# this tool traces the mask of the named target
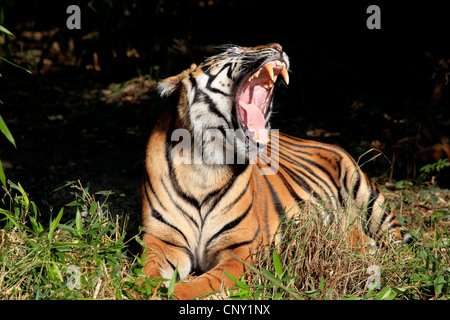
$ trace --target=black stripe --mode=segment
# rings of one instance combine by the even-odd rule
[[[196,101],[198,100],[201,93],[198,89],[197,86],[197,82],[191,72],[189,75],[189,80],[191,84],[191,86],[194,92],[194,101]]]
[[[227,224],[219,231],[210,238],[207,242],[205,246],[207,248],[213,240],[223,233],[235,227],[236,226],[246,217],[253,206],[253,199],[249,206],[242,215]]]
[[[208,106],[209,111],[214,114],[218,117],[223,119],[226,123],[228,127],[228,128],[232,128],[230,123],[226,117],[217,109],[216,105],[212,99],[200,89],[197,86],[197,82],[195,78],[190,73],[189,78],[192,87],[194,91],[194,102],[198,101],[203,100]]]
[[[205,197],[200,206],[202,206],[213,199],[215,200],[211,205],[208,211],[203,218],[204,222],[208,216],[213,210],[216,206],[225,196],[229,191],[233,189],[233,186],[238,177],[244,172],[248,165],[239,165],[241,166],[236,166],[232,176],[224,186],[219,189],[214,190]],[[232,203],[234,205],[243,195],[248,188],[248,181],[245,189]],[[228,210],[232,206],[227,205]]]
[[[276,212],[277,212],[279,220],[280,227],[283,234],[286,228],[285,222],[286,220],[285,208],[282,205],[276,190],[272,187],[271,183],[268,180],[266,176],[264,176],[264,177],[269,188],[271,194],[272,200],[271,202],[274,204]],[[266,230],[267,236],[267,241],[270,241],[270,234],[269,230]],[[267,226],[269,224],[268,217],[266,218],[267,222]]]
[[[175,270],[176,266],[175,268],[175,265],[172,264],[167,258],[166,256],[165,258],[166,262],[170,265],[173,270]],[[178,275],[177,275],[178,277],[180,276]],[[177,280],[179,280],[178,278]]]
[[[316,199],[321,199],[321,196],[315,192],[307,182],[299,175],[293,172],[291,169],[280,163],[279,166],[290,175],[290,177],[294,180],[297,185],[304,189],[307,193],[311,195]]]
[[[283,218],[284,212],[284,207],[282,207],[281,202],[279,198],[277,193],[272,186],[265,176],[267,184],[269,187],[269,188],[275,208],[280,219]]]
[[[168,245],[176,247],[182,249],[189,257],[192,262],[192,254],[186,247],[180,246],[177,245],[159,238],[158,239]],[[174,271],[176,267],[171,261],[170,262],[167,258],[165,254],[165,252],[160,252],[163,254],[166,261],[170,266]],[[150,233],[149,233],[145,231],[142,233],[146,234],[156,237]],[[181,280],[179,277],[179,273],[177,276],[177,281]]]
[[[335,196],[337,195],[339,203],[343,203],[342,197],[339,191],[340,189],[335,181],[331,175],[326,169],[319,165],[307,159],[301,157],[297,155],[293,155],[297,158],[304,161],[310,165],[322,171],[327,175],[334,186],[336,190],[334,193],[329,184],[315,173],[310,167],[299,162],[300,161],[295,161],[291,158],[289,158],[285,155],[281,155],[281,158],[290,163],[295,167],[296,166],[300,167],[305,170],[310,174],[316,179],[322,183],[319,183],[313,179],[305,173],[299,173],[306,177],[311,181],[315,183],[320,188],[324,189],[323,185],[326,186],[330,193]]]
[[[244,196],[247,191],[249,187],[249,186],[248,182],[245,187],[237,197],[222,210],[222,213],[226,213],[229,210]],[[216,202],[218,202],[221,198],[222,197],[217,197]],[[227,192],[229,189],[226,191]],[[216,205],[215,203],[214,205]]]
[[[146,189],[145,190],[145,194],[151,210],[151,214],[154,218],[168,226],[176,231],[183,237],[187,244],[188,244],[188,241],[186,237],[179,229],[168,222],[167,222],[161,214],[161,213],[156,210],[151,203],[149,196]]]
[[[157,237],[151,233],[144,230],[142,233],[145,234],[147,234],[154,237],[168,245],[176,247],[182,249],[186,250],[186,252],[189,252],[186,247],[178,245],[173,243]]]
[[[164,257],[166,261],[170,266],[173,270],[174,272],[176,268],[176,266],[174,264],[169,261],[165,255],[164,253]],[[179,272],[178,271],[176,278],[176,280],[177,282],[181,280]]]
[[[290,141],[285,140],[286,136],[284,135],[280,135],[279,138],[280,144],[281,146],[281,143],[290,145],[300,149],[316,149],[325,151],[330,152],[334,154],[340,158],[338,159],[342,159],[342,154],[343,150],[331,145],[326,144],[316,145],[309,145],[301,144],[302,140],[299,139],[299,143],[295,143]],[[304,151],[299,150],[297,151],[304,152],[306,151]],[[298,150],[293,150],[295,151],[298,152],[296,151]]]
[[[230,96],[232,95],[225,92],[224,92],[219,89],[215,88],[212,87],[212,82],[216,79],[218,74],[222,73],[226,68],[228,68],[227,75],[228,78],[232,79],[231,75],[232,71],[232,64],[231,62],[223,65],[217,75],[213,76],[210,74],[210,70],[204,70],[204,73],[208,75],[209,77],[208,81],[206,85],[206,88],[212,92],[221,94],[225,96]]]
[[[303,202],[303,199],[297,195],[297,193],[293,190],[292,186],[288,183],[286,179],[280,171],[278,175],[277,175],[282,181],[287,190],[291,196],[292,197],[294,198],[296,204]]]
[[[353,183],[353,188],[352,195],[354,200],[356,200],[357,194],[359,190],[361,183],[361,177],[359,171],[356,169],[355,171],[357,174],[356,180],[354,184]],[[346,181],[348,177],[353,175],[353,172],[351,175],[348,173],[347,173],[346,177]],[[346,184],[347,186],[347,183]]]
[[[147,195],[146,185],[147,186],[149,187],[151,192],[155,198],[159,206],[165,211],[166,211],[166,209],[163,205],[155,192],[151,183],[150,178],[148,174],[148,171],[146,171],[146,173],[144,176],[145,181],[144,188]],[[147,196],[147,200],[148,198],[149,205],[151,205],[151,203],[149,200],[148,194]]]
[[[370,234],[370,230],[369,228],[371,217],[373,216],[373,212],[375,208],[375,203],[378,198],[379,198],[380,192],[370,184],[369,183],[370,190],[370,194],[369,201],[368,201],[366,209],[365,226],[364,228],[367,234]]]
[[[208,104],[208,108],[210,112],[214,114],[218,117],[223,119],[226,123],[228,127],[228,128],[232,128],[230,123],[228,119],[226,118],[224,114],[222,114],[218,108],[217,109],[216,104],[208,95],[204,94],[204,102]]]
[[[185,193],[180,189],[178,180],[177,180],[170,155],[171,145],[172,147],[172,142],[170,139],[170,134],[168,134],[174,130],[175,116],[176,115],[172,115],[171,122],[166,136],[165,151],[165,156],[168,167],[169,175],[170,178],[175,191],[181,198],[193,206],[200,212],[200,205],[198,201],[194,198],[190,196]]]
[[[178,204],[171,196],[171,194],[166,184],[163,179],[163,177],[161,177],[161,182],[166,192],[169,196],[170,197],[172,202],[180,212],[191,220],[192,222],[197,228],[198,230],[199,226],[198,223],[194,219],[191,215],[190,215],[181,207]]]
[[[390,229],[394,229],[398,227],[400,227],[402,226],[398,223],[394,223],[390,225]],[[389,222],[393,220],[395,217],[393,217]]]
[[[378,235],[381,230],[381,228],[384,223],[387,219],[390,213],[391,213],[388,207],[386,206],[385,206],[383,214],[379,222],[376,230],[375,235]],[[390,222],[393,218],[393,216],[392,215]]]
[[[232,250],[242,246],[247,245],[253,243],[256,239],[260,231],[259,225],[255,234],[251,240],[241,242],[233,244],[225,248],[218,251],[217,253],[224,250]]]
[[[168,222],[167,222],[159,212],[153,208],[152,207],[151,213],[154,218],[163,223],[169,227],[173,229],[179,233],[183,237],[186,242],[187,243],[188,243],[187,239],[185,236],[179,229]]]

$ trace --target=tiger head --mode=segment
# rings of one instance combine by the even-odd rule
[[[274,85],[279,75],[283,77],[286,84],[289,83],[288,71],[289,67],[289,59],[287,55],[279,44],[269,44],[264,46],[250,47],[231,46],[221,53],[207,59],[198,66],[193,65],[188,69],[177,75],[163,80],[158,84],[158,91],[163,96],[168,96],[177,91],[181,94],[178,106],[178,114],[185,127],[189,129],[196,137],[202,137],[203,150],[210,153],[222,146],[230,129],[244,133],[239,139],[244,139],[247,144],[264,145],[269,141],[270,118],[272,110],[272,102]],[[234,152],[241,152],[235,148]]]

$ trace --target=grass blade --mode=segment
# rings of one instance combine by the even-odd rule
[[[172,276],[168,289],[168,295],[173,295],[174,289],[175,289],[175,285],[177,281],[178,271],[178,265],[177,265]]]
[[[7,188],[5,175],[3,170],[1,160],[0,161],[0,180],[5,188]]]
[[[0,32],[3,32],[13,37],[15,37],[15,35],[3,26],[1,24],[0,26]]]
[[[79,210],[80,209],[77,209],[75,221],[76,223],[76,228],[78,232],[79,230],[79,233],[82,229],[82,223],[81,214]]]
[[[15,141],[12,135],[3,119],[0,114],[0,130],[11,143],[12,144],[13,144],[15,148],[17,148],[16,145]],[[5,59],[0,57],[3,60],[7,60]]]
[[[33,73],[29,70],[14,63],[0,56],[0,59],[8,63],[9,64],[13,65],[13,66],[23,70],[30,74],[31,74]]]
[[[61,208],[61,209],[58,214],[55,220],[52,222],[49,233],[48,238],[50,240],[52,239],[53,233],[56,229],[61,219],[64,212],[64,208]]]

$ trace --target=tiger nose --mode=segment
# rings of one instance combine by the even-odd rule
[[[276,43],[275,43],[271,45],[271,48],[273,48],[280,52],[284,51],[283,50],[281,45]]]

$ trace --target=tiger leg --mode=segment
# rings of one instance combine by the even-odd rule
[[[187,276],[191,268],[191,263],[189,257],[183,249],[166,243],[155,237],[149,234],[145,233],[142,239],[145,245],[144,247],[145,255],[145,263],[143,273],[152,279],[159,278],[171,279],[176,266],[178,271],[178,276],[181,278]]]
[[[243,247],[238,250],[226,250],[230,252],[222,253],[227,256],[220,258],[221,262],[216,266],[193,281],[186,283],[180,283],[175,286],[174,294],[177,299],[185,300],[192,299],[203,294],[219,290],[223,288],[227,288],[235,286],[234,282],[226,275],[224,271],[230,274],[239,280],[246,269],[242,262],[241,262],[233,257],[236,256],[248,263],[250,262],[250,258],[248,246],[246,251]]]
[[[362,254],[370,253],[374,253],[376,248],[376,242],[362,231],[359,227],[354,227],[350,230],[348,238],[349,244],[349,245],[358,252]]]

